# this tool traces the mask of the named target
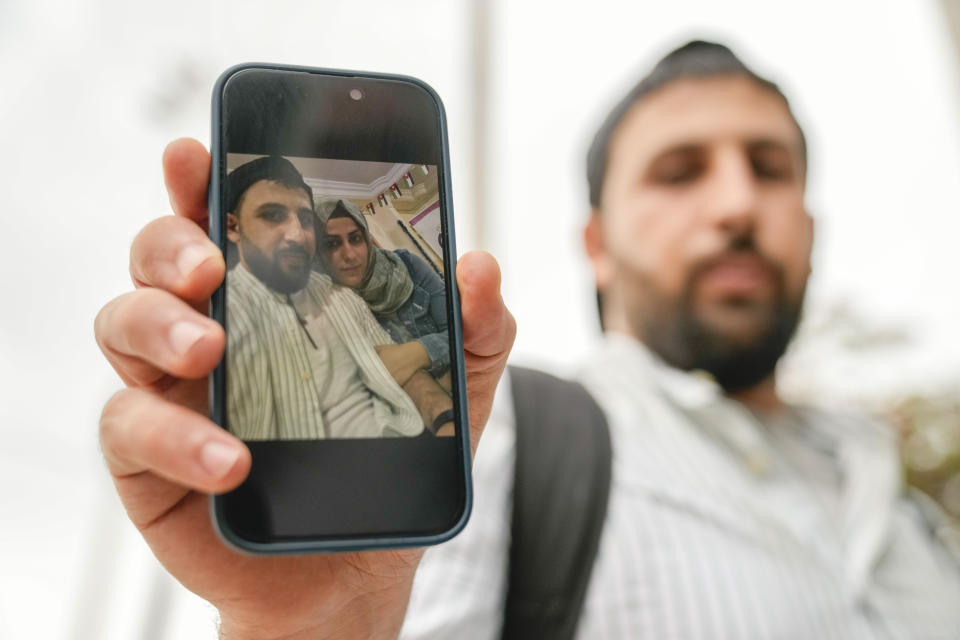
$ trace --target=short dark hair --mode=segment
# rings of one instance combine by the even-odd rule
[[[616,130],[635,103],[657,90],[680,79],[693,78],[711,78],[721,76],[736,76],[745,77],[777,95],[784,101],[800,135],[802,159],[806,166],[806,142],[802,129],[790,109],[788,100],[775,83],[759,76],[750,69],[725,45],[699,40],[694,40],[670,52],[657,63],[649,74],[642,79],[614,107],[596,133],[587,153],[586,168],[590,206],[600,209],[602,187],[606,175],[610,144]]]
[[[302,175],[290,161],[280,156],[264,156],[239,166],[227,176],[227,192],[226,197],[227,211],[236,214],[242,205],[243,198],[249,188],[260,180],[265,180],[278,183],[290,189],[303,189],[313,207],[313,193],[311,189],[306,183]]]

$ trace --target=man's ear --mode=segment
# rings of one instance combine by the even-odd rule
[[[227,213],[227,236],[230,241],[236,244],[239,242],[239,222],[237,217],[232,213]]]
[[[592,264],[596,286],[600,292],[606,290],[613,278],[613,270],[603,231],[601,214],[595,207],[591,212],[583,233],[585,250]]]

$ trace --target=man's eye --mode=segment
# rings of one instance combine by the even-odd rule
[[[785,166],[783,163],[764,160],[754,160],[752,164],[754,173],[759,179],[775,181],[789,178],[791,174],[789,166]]]
[[[305,229],[312,229],[313,225],[313,216],[312,212],[308,211],[299,211],[298,216],[299,224]]]
[[[286,217],[286,212],[282,210],[274,209],[267,209],[269,210],[262,211],[260,217],[265,220],[269,222],[275,223],[279,223],[283,221]]]
[[[702,171],[699,165],[690,163],[670,167],[666,167],[657,172],[655,178],[658,183],[671,185],[688,183],[697,179]]]

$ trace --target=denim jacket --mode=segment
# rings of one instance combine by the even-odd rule
[[[381,325],[397,343],[408,342],[415,339],[421,343],[431,360],[430,373],[435,376],[443,375],[449,368],[450,358],[444,283],[438,274],[421,258],[404,249],[398,249],[394,252],[402,259],[414,283],[414,288],[410,298],[391,314],[374,314]]]

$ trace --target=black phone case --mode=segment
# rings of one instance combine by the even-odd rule
[[[463,503],[459,518],[449,529],[440,533],[386,536],[355,534],[347,538],[324,538],[290,541],[259,542],[246,539],[230,528],[224,516],[224,501],[221,495],[211,495],[210,512],[214,527],[224,543],[241,552],[259,554],[291,554],[313,552],[336,552],[429,546],[448,540],[460,532],[468,521],[472,506],[472,486],[470,468],[470,447],[459,293],[455,277],[451,277],[448,301],[448,328],[451,338],[451,388],[454,404],[457,446],[464,486]],[[441,150],[438,165],[439,195],[444,228],[448,230],[442,246],[444,263],[451,266],[456,264],[456,254],[446,117],[441,99],[429,85],[419,79],[401,75],[261,63],[246,63],[229,68],[218,79],[213,90],[212,107],[211,172],[208,195],[210,221],[209,232],[211,240],[223,249],[225,245],[225,224],[221,214],[221,188],[225,172],[222,162],[222,97],[227,81],[237,72],[253,69],[286,71],[334,76],[391,81],[412,84],[426,92],[435,104],[438,117],[437,125]],[[210,377],[210,393],[211,419],[223,428],[225,423],[225,360],[221,361]],[[211,298],[211,316],[225,325],[225,280]]]

